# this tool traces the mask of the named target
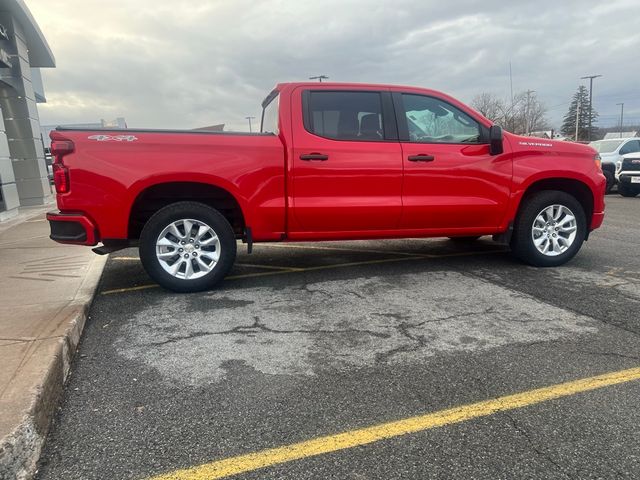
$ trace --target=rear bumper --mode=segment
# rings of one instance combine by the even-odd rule
[[[95,224],[88,218],[82,214],[50,212],[45,216],[49,222],[51,231],[50,238],[55,241],[60,243],[93,246],[98,243],[98,233]]]

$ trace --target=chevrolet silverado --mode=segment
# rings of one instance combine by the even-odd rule
[[[152,130],[94,130],[59,128],[51,133],[58,211],[48,213],[53,241],[92,246],[100,255],[136,244],[145,270],[161,287],[186,293],[210,288],[226,277],[236,258],[237,239],[246,242],[250,252],[253,242],[267,242],[434,237],[473,239],[487,234],[508,245],[516,257],[533,266],[557,266],[569,261],[603,220],[605,181],[597,152],[589,146],[509,134],[477,112],[444,93],[421,88],[384,85],[324,83],[285,83],[277,85],[262,103],[261,131],[252,133]]]

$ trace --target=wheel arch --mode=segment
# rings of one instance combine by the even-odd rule
[[[196,181],[165,181],[145,186],[136,196],[129,211],[127,231],[128,239],[134,240],[139,238],[143,227],[152,215],[160,209],[170,204],[181,201],[194,201],[202,203],[218,210],[229,222],[237,238],[242,237],[245,233],[245,229],[247,225],[245,214],[239,200],[228,190],[212,183]]]
[[[575,178],[565,177],[554,177],[550,178],[544,178],[536,180],[530,183],[524,191],[513,216],[514,220],[517,214],[528,197],[540,191],[551,190],[563,191],[573,196],[581,205],[584,211],[587,222],[587,226],[590,226],[594,211],[594,197],[592,189],[584,182]]]

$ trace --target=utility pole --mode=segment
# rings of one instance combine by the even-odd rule
[[[319,80],[320,83],[322,83],[322,80],[325,79],[329,79],[329,77],[325,75],[319,75],[317,76],[313,76],[308,78],[311,80]]]
[[[252,132],[252,125],[251,120],[256,118],[254,117],[256,116],[248,116],[244,118],[247,119],[249,124],[249,132]]]
[[[579,138],[579,132],[580,112],[580,103],[579,98],[578,98],[576,110],[576,125],[575,138],[575,142],[578,142]]]
[[[509,62],[509,68],[510,90],[510,101],[509,116],[509,120],[510,126],[504,125],[509,129],[510,133],[515,131],[514,127],[513,116],[514,105],[513,90],[512,66],[511,60]]]
[[[511,105],[513,109],[513,88],[512,69],[512,65],[510,60],[509,63],[509,67],[510,87],[510,93]]]
[[[621,139],[622,137],[623,125],[624,103],[625,102],[615,104],[621,106],[620,123],[620,128],[619,135]]]
[[[531,127],[532,127],[530,119],[530,106],[531,94],[536,92],[532,90],[527,90],[526,92],[527,96],[527,100],[525,114],[525,128],[527,136],[531,135],[530,134]]]
[[[588,128],[587,141],[590,141],[591,137],[592,121],[592,93],[593,79],[595,78],[602,77],[602,75],[592,75],[588,76],[581,77],[581,79],[590,79],[589,90],[589,107]]]

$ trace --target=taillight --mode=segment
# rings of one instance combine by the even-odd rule
[[[69,175],[68,168],[61,163],[55,163],[52,165],[54,182],[56,188],[56,192],[60,194],[68,193],[70,188]]]
[[[63,159],[65,155],[72,153],[74,150],[74,145],[72,141],[68,140],[60,140],[54,138],[51,145],[51,153],[54,158],[54,162],[52,166],[54,183],[58,194],[68,193],[70,190],[70,180],[68,167],[64,165]]]
[[[595,162],[598,169],[598,170],[602,171],[601,160],[601,158],[599,154],[597,152],[594,157]]]

